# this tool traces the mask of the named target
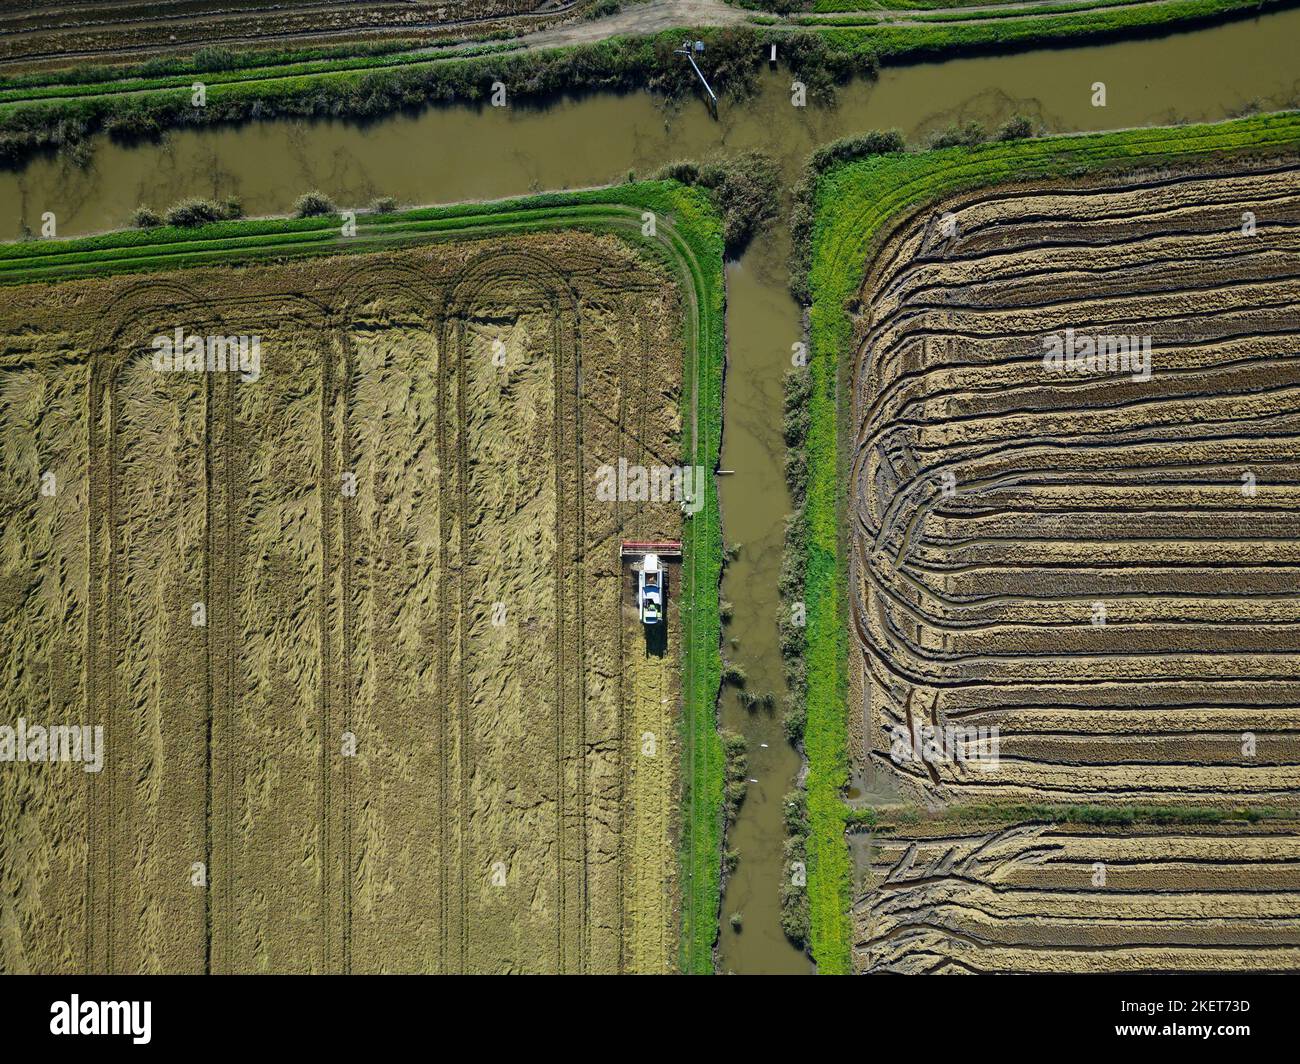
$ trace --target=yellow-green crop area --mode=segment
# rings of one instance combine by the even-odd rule
[[[158,229],[0,247],[0,685],[26,728],[25,760],[0,776],[0,972],[710,972],[720,873],[722,758],[717,732],[720,538],[712,475],[719,449],[723,311],[721,224],[702,194],[667,181],[508,202],[360,216],[354,235],[341,217],[223,223],[194,230]],[[683,558],[669,566],[665,641],[648,644],[621,540],[683,540]],[[702,466],[700,506],[665,497],[600,494],[602,468]],[[54,728],[77,727],[101,766],[52,759]]]
[[[813,953],[820,970],[1177,970],[1215,966],[1210,952],[1234,944],[1261,970],[1300,965],[1300,907],[1270,837],[1287,853],[1295,827],[1257,828],[1260,819],[1294,820],[1296,691],[1294,397],[1298,114],[1282,113],[1229,122],[872,155],[829,168],[816,183],[810,274],[812,373],[806,517],[808,856]],[[1044,341],[1067,331],[1145,335],[1149,369],[1061,379],[1044,360]],[[999,729],[992,764],[979,764],[988,737],[959,736],[960,750],[901,751],[921,728]],[[1095,864],[1132,862],[1127,879],[1096,880]],[[870,799],[846,801],[850,775],[869,781]],[[1232,883],[1212,866],[1241,858],[1241,875]],[[1084,913],[1101,915],[1087,934],[1067,930]],[[1144,911],[1166,922],[1134,930]],[[1196,907],[1220,916],[1193,926]],[[1148,951],[1126,952],[1125,935]]]

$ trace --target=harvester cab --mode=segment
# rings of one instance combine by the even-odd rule
[[[646,554],[638,571],[638,585],[637,600],[640,619],[643,624],[652,625],[661,623],[663,614],[663,573],[657,554]]]
[[[680,541],[624,541],[621,545],[620,553],[625,562],[630,560],[636,576],[636,589],[635,602],[641,624],[648,626],[658,626],[664,622],[667,588],[667,570],[664,564],[665,559],[681,559],[682,550]]]

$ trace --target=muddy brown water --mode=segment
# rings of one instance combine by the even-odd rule
[[[787,71],[768,72],[756,97],[742,104],[724,104],[716,121],[697,100],[670,111],[646,94],[564,100],[547,107],[449,108],[393,117],[365,128],[342,122],[268,122],[239,128],[175,133],[160,144],[126,147],[103,141],[84,170],[64,160],[38,159],[19,172],[0,173],[0,238],[19,237],[24,224],[39,232],[41,212],[55,211],[61,237],[124,226],[139,203],[161,208],[187,196],[240,196],[249,215],[285,213],[301,192],[320,187],[342,205],[363,205],[379,194],[418,204],[501,197],[532,191],[584,187],[651,173],[670,159],[704,157],[719,149],[763,148],[777,157],[791,184],[812,147],[841,135],[897,126],[913,141],[952,122],[978,119],[991,126],[1020,111],[1035,116],[1056,132],[1227,118],[1255,104],[1269,110],[1296,104],[1300,92],[1294,42],[1300,39],[1300,9],[1158,39],[899,67],[842,89],[835,108],[793,108]],[[736,471],[719,481],[726,541],[742,548],[724,578],[723,597],[734,604],[736,618],[724,629],[724,654],[745,668],[750,692],[776,694],[777,709],[746,711],[732,691],[723,693],[721,721],[749,738],[749,793],[727,842],[741,857],[723,900],[718,969],[743,973],[799,973],[811,970],[806,957],[787,942],[780,930],[778,892],[784,870],[781,802],[801,767],[798,755],[783,741],[778,711],[782,686],[775,622],[784,519],[790,507],[782,476],[781,380],[801,331],[801,312],[786,291],[787,236],[780,224],[761,234],[739,261],[728,264],[728,364],[722,468]],[[1106,82],[1107,107],[1092,107],[1092,84]],[[732,912],[743,914],[740,933],[727,922]]]

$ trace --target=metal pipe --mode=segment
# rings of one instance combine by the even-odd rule
[[[681,54],[685,55],[699,78],[709,96],[712,106],[716,108],[718,101],[716,95],[707,81],[704,75],[696,63],[689,45],[688,46],[675,50],[675,54]]]

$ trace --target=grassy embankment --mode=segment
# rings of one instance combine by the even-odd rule
[[[1120,170],[1188,159],[1209,152],[1275,151],[1300,147],[1300,113],[1288,112],[1208,125],[1149,129],[988,144],[923,152],[892,152],[832,165],[816,178],[806,277],[795,277],[795,287],[810,294],[811,384],[806,452],[808,472],[805,524],[807,704],[804,743],[808,764],[808,882],[813,956],[821,973],[849,972],[852,867],[843,832],[850,821],[867,822],[869,814],[851,811],[840,796],[850,777],[847,749],[847,608],[845,554],[841,537],[845,507],[840,398],[849,394],[840,377],[848,360],[853,328],[844,307],[858,292],[872,249],[894,222],[953,193],[1023,178],[1062,177],[1105,168]],[[833,151],[821,157],[835,164]]]
[[[853,24],[867,25],[881,21],[946,22],[1017,18],[1038,14],[1062,14],[1129,6],[1156,6],[1176,8],[1187,0],[1096,0],[962,0],[814,0],[810,8],[791,15],[795,22]],[[1232,0],[1219,6],[1218,10],[1232,10],[1261,7],[1258,1]],[[1184,17],[1189,13],[1185,10],[1165,11],[1164,18]]]
[[[855,25],[852,20],[809,17],[797,19],[800,24],[817,28],[834,48],[869,47],[882,62],[914,61],[965,52],[992,51],[1046,44],[1070,44],[1093,40],[1139,36],[1290,6],[1291,0],[1174,0],[1158,3],[1142,3],[1135,0],[1081,0],[1077,5],[1034,5],[1016,10],[964,11],[936,11],[908,16],[908,25],[878,25],[871,19]]]
[[[914,12],[999,6],[1013,10],[1021,0],[813,0],[809,8],[812,14],[830,14],[834,13],[853,14],[871,13],[885,16],[897,12]],[[1101,7],[1121,4],[1146,2],[1144,0],[1077,0],[1077,4],[1071,0],[1071,6]],[[959,17],[976,17],[977,12],[963,12]]]
[[[220,222],[194,229],[160,228],[121,231],[68,240],[0,244],[0,285],[39,282],[329,254],[385,251],[420,243],[571,228],[614,233],[640,249],[675,278],[689,311],[684,326],[683,411],[684,461],[715,470],[720,448],[724,320],[722,222],[705,193],[668,180],[571,193],[548,194],[505,202],[426,208],[357,218],[357,235],[344,238],[338,216]],[[722,550],[718,502],[713,477],[707,476],[704,505],[685,526],[682,601],[684,659],[682,663],[681,930],[680,965],[686,972],[710,972],[718,922],[724,765],[715,714],[720,677],[719,587]],[[654,236],[643,236],[643,214],[649,210],[657,216]]]
[[[525,52],[509,42],[472,45],[454,55],[376,48],[298,50],[266,55],[219,52],[188,60],[166,59],[110,71],[98,68],[0,78],[0,165],[17,165],[39,150],[75,148],[100,131],[124,139],[156,136],[165,130],[278,117],[370,119],[427,104],[481,103],[500,80],[512,100],[549,98],[564,92],[649,90],[672,97],[697,93],[693,71],[671,55],[686,32],[707,42],[705,69],[723,97],[742,98],[754,87],[768,43],[780,41],[783,64],[818,97],[830,97],[836,83],[875,72],[879,63],[1142,34],[1293,5],[1297,0],[1170,0],[1150,5],[1099,0],[1078,8],[980,12],[936,12],[908,16],[909,25],[884,26],[864,16],[861,22],[806,16],[787,22],[755,15],[755,25],[691,30],[676,29],[642,37],[617,37],[591,44]],[[203,107],[191,102],[195,81],[207,87]]]

